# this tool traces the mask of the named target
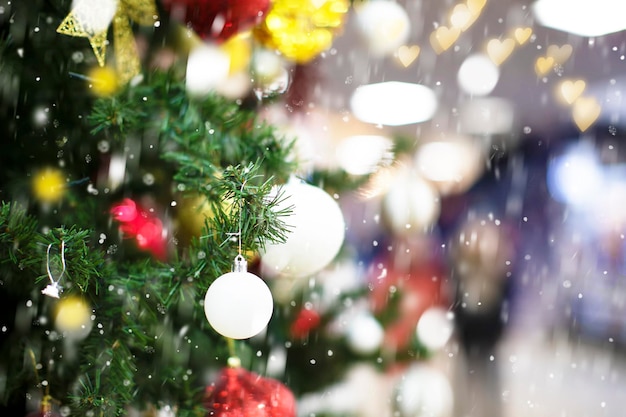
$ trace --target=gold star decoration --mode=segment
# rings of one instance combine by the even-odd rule
[[[108,28],[112,21],[116,69],[120,83],[125,84],[142,71],[139,56],[135,43],[131,25],[131,21],[146,26],[152,25],[158,18],[157,11],[154,0],[109,0],[111,1],[90,2],[84,1],[78,2],[57,28],[58,33],[75,37],[84,37],[88,38],[99,65],[105,66]],[[107,22],[107,13],[112,14],[112,19]]]

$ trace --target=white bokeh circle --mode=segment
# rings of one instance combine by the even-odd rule
[[[490,58],[484,54],[474,54],[466,58],[459,68],[457,75],[457,80],[461,89],[468,94],[476,96],[484,96],[490,94],[498,83],[500,72],[498,66],[494,64]]]
[[[346,334],[346,340],[348,345],[354,352],[365,355],[371,354],[377,351],[381,346],[384,336],[384,331],[382,325],[372,315],[362,313],[353,318],[348,327]]]

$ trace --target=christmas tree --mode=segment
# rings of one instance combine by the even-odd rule
[[[384,413],[406,417],[451,416],[454,403],[447,360],[461,352],[479,363],[490,356],[504,330],[507,299],[521,233],[534,236],[545,222],[515,228],[506,218],[520,218],[526,192],[516,159],[507,157],[516,143],[507,102],[485,101],[457,111],[465,134],[429,140],[387,127],[427,121],[434,116],[438,96],[421,85],[391,82],[379,90],[357,89],[351,110],[322,112],[320,103],[334,99],[319,96],[320,60],[337,52],[332,48],[351,18],[370,55],[406,71],[421,54],[446,63],[446,53],[479,18],[486,1],[460,2],[449,16],[449,26],[438,25],[421,47],[409,44],[411,18],[403,7],[393,1],[301,0],[214,1],[208,0],[16,0],[0,2],[0,162],[0,296],[4,306],[0,331],[0,403],[4,415],[144,416],[291,417],[298,415],[361,416]],[[517,25],[508,39],[491,39],[485,55],[466,61],[459,70],[459,83],[467,95],[488,95],[497,82],[497,67],[531,40],[532,27]],[[536,61],[534,71],[541,77],[568,58],[566,49],[551,49]],[[494,189],[507,189],[507,215],[480,206]],[[587,99],[585,111],[572,116],[579,132],[593,125],[594,103]],[[352,141],[326,143],[325,134],[348,127]],[[572,83],[560,91],[573,104],[579,84]],[[539,220],[546,191],[532,195]],[[456,325],[459,345],[450,345]]]

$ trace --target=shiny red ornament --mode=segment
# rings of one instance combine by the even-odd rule
[[[294,395],[285,385],[276,380],[262,377],[254,373],[238,367],[229,367],[222,370],[216,382],[207,387],[204,401],[204,405],[208,409],[207,417],[296,417],[296,403]]]
[[[183,22],[194,30],[202,38],[223,41],[236,34],[249,29],[262,22],[270,6],[270,0],[163,0],[164,9],[169,12],[173,19]]]
[[[302,339],[308,336],[310,332],[318,327],[321,321],[320,315],[317,311],[310,309],[302,308],[298,313],[295,319],[292,323],[290,327],[290,333],[292,338],[297,339]]]
[[[112,207],[110,211],[115,220],[119,222],[121,231],[126,235],[136,240],[139,247],[152,253],[157,259],[164,260],[166,257],[166,242],[163,236],[163,225],[160,219],[138,205],[132,199],[126,198],[120,203]]]

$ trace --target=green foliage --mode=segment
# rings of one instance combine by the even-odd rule
[[[216,96],[200,100],[189,100],[183,87],[166,74],[155,73],[141,85],[127,90],[116,97],[97,99],[88,119],[94,136],[90,141],[109,141],[113,152],[124,149],[130,137],[146,142],[156,139],[164,175],[173,177],[177,186],[154,195],[165,204],[179,197],[181,193],[202,196],[214,215],[206,219],[204,233],[187,245],[175,246],[168,261],[158,262],[119,243],[121,249],[113,252],[97,241],[98,234],[103,234],[115,245],[115,225],[108,220],[108,205],[115,201],[115,195],[85,193],[79,189],[68,188],[67,204],[47,214],[46,224],[70,224],[43,231],[33,215],[11,203],[4,203],[0,210],[0,251],[6,288],[34,298],[48,311],[57,303],[39,293],[47,281],[46,263],[59,272],[61,255],[65,257],[67,267],[61,283],[64,289],[63,297],[75,294],[87,301],[94,309],[94,328],[85,339],[70,341],[77,352],[78,373],[70,373],[67,365],[48,365],[65,336],[45,337],[45,333],[53,331],[52,323],[30,330],[24,349],[36,339],[39,363],[56,383],[53,396],[69,393],[73,414],[93,413],[103,417],[124,415],[127,405],[146,406],[159,397],[178,406],[179,416],[202,415],[203,368],[224,366],[230,352],[226,341],[208,326],[200,303],[206,290],[213,280],[230,269],[238,251],[257,251],[268,241],[282,241],[287,233],[282,219],[290,210],[274,210],[283,197],[273,189],[277,181],[286,179],[293,168],[289,161],[290,143],[276,136],[273,128],[258,121],[253,113]],[[9,377],[12,386],[4,392],[5,400],[34,376],[17,365]],[[124,195],[147,192],[130,182],[125,185]],[[92,229],[82,229],[77,225],[91,225]],[[51,249],[49,260],[45,252],[49,245]]]

